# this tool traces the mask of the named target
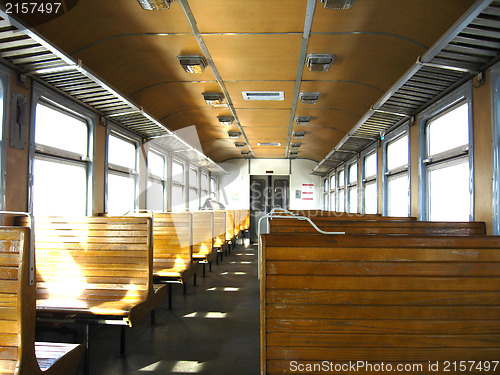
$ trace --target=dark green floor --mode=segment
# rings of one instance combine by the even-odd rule
[[[103,326],[91,332],[90,349],[91,360],[90,373],[94,375],[151,374],[250,375],[259,375],[259,286],[257,278],[257,247],[239,245],[219,265],[213,264],[211,273],[207,270],[205,279],[198,275],[197,286],[193,286],[191,281],[187,288],[187,295],[183,295],[181,285],[173,285],[173,310],[168,310],[167,300],[157,309],[155,326],[151,328],[149,317],[143,320],[137,327],[127,328],[127,355],[122,358],[118,357],[119,347],[119,326]]]

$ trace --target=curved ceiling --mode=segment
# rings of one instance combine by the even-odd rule
[[[202,92],[222,92],[221,83],[227,91],[242,130],[257,158],[285,158],[289,142],[301,142],[298,157],[320,161],[345,135],[396,80],[473,4],[474,0],[426,0],[412,1],[390,0],[356,0],[351,10],[326,10],[320,2],[301,0],[275,1],[179,0],[173,3],[169,10],[144,11],[135,0],[106,1],[98,0],[80,0],[74,7],[58,18],[37,26],[36,30],[68,54],[82,60],[84,64],[173,131],[195,125],[204,153],[217,162],[242,156],[241,151],[250,149],[234,147],[237,140],[228,137],[227,130],[240,130],[236,123],[226,128],[219,124],[216,116],[231,115],[231,108],[213,108],[203,101]],[[203,55],[204,47],[209,53],[217,72],[209,65],[202,74],[188,74],[178,64],[177,55]],[[334,54],[336,59],[328,72],[311,72],[303,63],[304,53]],[[244,101],[241,91],[284,91],[284,101]],[[298,92],[319,92],[321,97],[315,105],[302,104],[297,98]],[[294,116],[312,116],[308,126],[294,124]],[[290,136],[293,131],[306,131],[305,137],[299,140]],[[258,142],[279,142],[280,147],[258,146]],[[311,19],[305,16],[312,5],[316,5]],[[308,18],[312,32],[303,34]],[[193,35],[193,20],[200,35]],[[186,17],[185,10],[191,10],[192,19]]]

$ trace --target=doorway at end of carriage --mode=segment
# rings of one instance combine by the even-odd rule
[[[250,175],[250,239],[251,243],[258,243],[258,233],[257,226],[260,218],[270,212],[272,208],[280,208],[289,209],[290,193],[290,175]],[[261,225],[261,233],[265,233],[267,225],[266,220],[262,220]]]

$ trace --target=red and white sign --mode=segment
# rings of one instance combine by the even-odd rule
[[[314,184],[302,184],[302,200],[314,200]]]

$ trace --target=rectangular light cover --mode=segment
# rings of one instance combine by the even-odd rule
[[[307,125],[311,120],[311,116],[296,116],[295,120],[298,125]]]
[[[290,143],[290,147],[293,148],[299,148],[301,145],[301,143]]]
[[[319,98],[320,94],[318,93],[300,93],[299,97],[303,104],[316,104]]]
[[[308,68],[309,66],[310,71],[317,72],[321,72],[328,71],[334,60],[335,56],[331,54],[309,54],[306,59],[306,64]]]
[[[281,146],[281,143],[277,142],[258,142],[258,146]]]
[[[146,10],[150,10],[154,11],[168,9],[173,1],[174,0],[138,0],[138,1],[142,8]]]
[[[205,100],[207,104],[214,106],[222,104],[223,98],[224,100],[224,95],[221,93],[203,93],[204,100]]]
[[[352,6],[355,0],[321,0],[321,1],[326,9],[350,9]]]
[[[240,148],[242,148],[246,146],[246,143],[244,142],[235,142],[235,147]]]
[[[228,131],[228,135],[230,139],[231,138],[236,139],[240,137],[242,133],[238,131]]]
[[[227,126],[231,125],[234,121],[234,117],[232,116],[218,116],[217,118],[221,125],[226,126]]]
[[[202,56],[193,55],[190,55],[186,56],[177,56],[179,62],[184,70],[188,73],[200,73],[204,72],[205,68],[207,65],[206,59]]]
[[[292,133],[293,137],[296,138],[304,138],[305,134],[305,132],[303,131],[296,131]]]
[[[242,93],[244,100],[284,100],[284,92],[282,91],[243,91]]]

